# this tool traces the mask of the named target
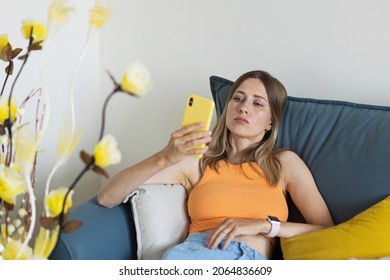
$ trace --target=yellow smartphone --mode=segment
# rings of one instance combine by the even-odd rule
[[[206,125],[205,126],[195,131],[196,132],[202,131],[206,131],[210,129],[213,113],[215,105],[213,100],[194,94],[190,94],[187,99],[183,117],[182,122],[182,127],[192,124],[202,122]],[[194,146],[193,149],[199,149],[203,148],[206,144],[201,144],[203,145]],[[197,155],[192,155],[197,158],[200,158],[204,155],[201,154]]]

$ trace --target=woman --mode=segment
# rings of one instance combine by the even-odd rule
[[[191,219],[189,235],[184,242],[168,250],[164,255],[163,259],[269,259],[272,255],[275,236],[287,238],[296,235],[332,226],[333,222],[326,204],[320,194],[309,170],[303,161],[292,151],[276,149],[275,142],[281,118],[287,102],[287,94],[284,85],[265,71],[251,71],[240,76],[233,85],[225,108],[211,136],[211,132],[193,132],[204,124],[193,124],[173,132],[167,146],[155,154],[133,166],[126,168],[111,178],[98,194],[98,203],[110,207],[120,204],[124,198],[141,184],[152,183],[182,184],[189,194],[188,203],[188,211]],[[285,197],[288,193],[308,224],[287,222],[288,210]],[[198,144],[208,144],[202,149],[192,149]],[[200,160],[190,155],[205,154]]]

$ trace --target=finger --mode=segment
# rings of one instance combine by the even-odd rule
[[[184,133],[182,130],[179,130],[172,133],[171,138],[173,142],[177,145],[187,144],[188,147],[194,146],[200,144],[205,144],[211,141],[211,131],[193,132]]]
[[[211,136],[205,136],[205,137],[194,139],[186,139],[188,140],[183,143],[183,146],[197,150],[202,150],[205,146],[207,144],[211,141]]]
[[[230,233],[229,233],[226,235],[224,243],[221,249],[224,250],[227,248],[231,241],[233,241],[234,237],[235,237],[234,234],[233,235],[231,231]]]
[[[201,149],[191,149],[189,153],[191,154],[189,155],[200,155],[204,154],[208,151],[209,147],[207,146],[205,146]]]
[[[205,145],[207,144],[212,140],[211,136],[211,132],[201,132],[203,133],[198,133],[195,135],[191,135],[183,136],[182,138],[176,139],[174,141],[176,147],[182,147],[179,149],[181,149],[188,154],[204,154],[208,149],[209,148]]]
[[[176,132],[183,135],[187,134],[191,132],[193,132],[198,129],[202,128],[206,125],[204,123],[200,122],[198,123],[191,124],[181,128],[178,130]]]
[[[227,234],[228,233],[226,229],[221,229],[214,231],[211,235],[209,240],[208,247],[211,249],[215,249],[218,245],[223,239]]]
[[[170,143],[174,146],[179,148],[180,150],[180,146],[186,150],[190,150],[188,149],[202,144],[206,144],[210,142],[212,138],[211,137],[211,131],[207,131],[194,133],[195,132],[185,134],[180,130],[177,131],[173,133],[172,132]]]

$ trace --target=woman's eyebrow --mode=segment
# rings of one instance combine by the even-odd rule
[[[264,101],[268,103],[268,100],[262,96],[258,95],[254,94],[256,95],[252,95],[256,98],[259,98],[264,100]],[[236,93],[237,93],[241,94],[246,95],[246,93],[244,91],[240,90],[236,90],[235,94]]]
[[[262,96],[258,95],[254,95],[255,98],[260,98],[264,100],[264,101],[268,103],[268,100]]]

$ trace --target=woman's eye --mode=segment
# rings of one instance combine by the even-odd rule
[[[254,102],[254,105],[257,107],[263,107],[262,103],[256,102]]]
[[[233,100],[238,102],[242,101],[242,98],[238,96],[234,96],[236,97],[233,97]]]

